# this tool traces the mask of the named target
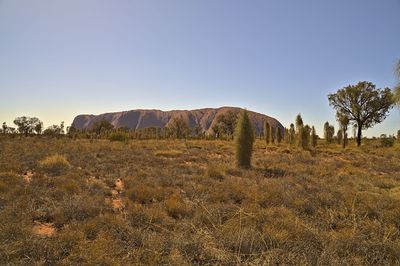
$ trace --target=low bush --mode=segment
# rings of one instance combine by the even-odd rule
[[[130,138],[128,133],[126,132],[121,131],[117,131],[112,133],[111,133],[109,137],[109,140],[112,141],[119,141],[124,142],[129,140],[129,138]]]
[[[66,158],[62,155],[57,154],[55,155],[49,156],[39,162],[39,167],[46,173],[55,175],[59,175],[61,174],[70,168],[70,165]]]
[[[393,147],[395,142],[395,138],[389,136],[389,137],[384,136],[380,138],[380,143],[382,147]]]
[[[179,197],[175,196],[174,196],[165,201],[165,206],[166,210],[169,216],[170,216],[173,218],[178,219],[183,218],[189,215],[189,209]]]

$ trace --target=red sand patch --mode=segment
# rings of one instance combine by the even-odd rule
[[[114,185],[116,191],[121,192],[124,188],[124,184],[122,180],[121,179],[117,179],[114,184]]]
[[[25,182],[30,183],[32,179],[33,175],[34,177],[34,172],[32,171],[26,171],[22,176]]]
[[[45,223],[35,222],[35,224],[33,228],[33,233],[37,235],[42,236],[50,237],[54,235],[56,231],[53,224],[51,223]]]

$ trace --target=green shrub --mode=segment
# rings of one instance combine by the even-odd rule
[[[380,143],[382,147],[393,147],[395,142],[395,139],[392,137],[391,136],[387,137],[386,135],[382,135],[380,138]]]
[[[242,110],[241,114],[235,130],[236,157],[237,165],[241,168],[250,168],[251,164],[251,156],[252,156],[254,140],[255,140],[254,135],[253,127],[250,119],[246,110]]]
[[[49,174],[58,175],[62,174],[64,172],[70,168],[70,165],[66,158],[62,155],[57,154],[55,155],[49,156],[39,162],[39,167],[45,172]]]
[[[128,139],[130,138],[128,133],[126,132],[121,131],[117,131],[112,133],[111,133],[109,137],[109,140],[112,141],[120,141],[122,142],[130,140]]]

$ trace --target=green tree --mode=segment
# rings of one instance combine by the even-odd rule
[[[338,145],[342,144],[343,138],[343,132],[341,128],[339,128],[337,132],[337,144],[340,144]]]
[[[400,60],[397,61],[395,68],[395,74],[398,79],[398,82],[393,91],[394,97],[394,102],[398,105],[396,106],[400,107]]]
[[[283,136],[283,135],[281,130],[278,126],[275,131],[276,136],[275,138],[276,144],[280,144],[282,140]]]
[[[276,142],[276,128],[271,126],[270,131],[270,142],[271,144],[275,144]]]
[[[193,127],[192,132],[192,134],[194,137],[201,138],[203,133],[203,129],[200,124],[201,123],[195,123],[197,124]]]
[[[343,139],[342,144],[343,150],[347,145],[348,140],[348,136],[347,132],[349,123],[349,118],[346,116],[338,116],[337,119],[339,123],[340,127],[340,129],[343,135]]]
[[[6,122],[3,122],[2,127],[2,132],[4,135],[7,134],[7,130],[8,132],[7,127],[8,129]]]
[[[109,131],[113,130],[114,128],[114,127],[109,121],[104,118],[100,119],[102,120],[97,121],[92,125],[91,130],[97,134],[97,136],[100,136],[102,132]],[[60,125],[60,129],[61,129],[60,133],[60,135],[63,130],[63,128],[61,128],[61,125],[63,126],[63,121],[62,124]]]
[[[295,124],[296,128],[296,132],[298,135],[300,131],[303,126],[303,120],[300,113],[296,116]]]
[[[170,133],[175,138],[181,139],[182,138],[186,138],[188,135],[190,131],[190,129],[186,121],[181,117],[174,117],[169,123],[167,127]]]
[[[335,131],[334,126],[329,124],[329,122],[325,122],[324,127],[324,136],[326,143],[330,144],[331,143],[332,143],[334,136]]]
[[[389,109],[393,106],[394,100],[393,94],[389,88],[381,89],[376,89],[376,86],[370,82],[363,81],[365,82],[360,82],[356,85],[350,85],[339,90],[333,94],[329,94],[328,97],[330,104],[337,112],[337,117],[342,115],[347,117],[357,125],[358,132],[357,133],[357,146],[361,146],[362,130],[369,128],[382,121],[387,117]]]
[[[290,124],[289,135],[289,141],[290,145],[291,145],[295,144],[296,140],[296,136],[295,127],[293,123]]]
[[[243,110],[240,114],[238,122],[235,131],[236,160],[238,167],[243,168],[251,168],[251,160],[253,149],[254,139],[255,141],[253,126],[246,110]]]
[[[398,130],[397,133],[397,142],[400,142],[400,130]]]
[[[271,127],[269,123],[265,120],[264,123],[264,137],[267,145],[269,145],[271,141]]]
[[[236,125],[238,118],[238,114],[235,112],[231,111],[227,111],[226,113],[221,114],[216,118],[216,122],[213,127],[212,130],[213,130],[215,135],[219,137],[226,136],[224,137],[232,138],[233,136]]]
[[[36,134],[40,134],[42,133],[43,125],[43,124],[40,120],[38,123],[37,122],[34,128],[35,133],[36,131]]]
[[[53,125],[48,127],[43,131],[43,135],[53,137],[60,137],[58,136],[62,134],[62,128],[58,125]]]
[[[311,127],[308,125],[304,125],[306,126],[302,127],[301,134],[301,146],[303,149],[307,149],[309,145],[310,141]]]
[[[36,127],[40,124],[42,124],[42,122],[36,117],[31,117],[21,116],[23,117],[18,117],[14,119],[13,123],[17,126],[19,133],[24,135],[27,136],[32,133],[33,133]]]
[[[300,113],[296,117],[295,123],[296,129],[296,134],[297,142],[299,147],[303,147],[304,145],[303,141],[304,139],[303,132],[304,134],[303,127],[304,127],[303,120]]]
[[[314,126],[312,126],[311,133],[311,144],[313,148],[314,146],[314,149],[317,145],[318,135],[317,137],[316,131]]]

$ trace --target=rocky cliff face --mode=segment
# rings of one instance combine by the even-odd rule
[[[98,121],[104,118],[116,127],[127,127],[131,129],[139,129],[149,127],[164,127],[175,118],[182,117],[192,129],[196,125],[200,125],[203,130],[209,133],[216,122],[216,118],[230,111],[236,113],[238,113],[243,109],[235,107],[222,107],[220,108],[209,108],[193,110],[175,110],[171,111],[151,110],[135,110],[111,113],[106,113],[98,115],[77,115],[73,121],[72,126],[78,129],[90,129],[96,121]],[[282,124],[276,119],[260,113],[249,111],[250,118],[258,134],[262,133],[264,121],[267,120],[272,127],[277,127],[283,130]]]

